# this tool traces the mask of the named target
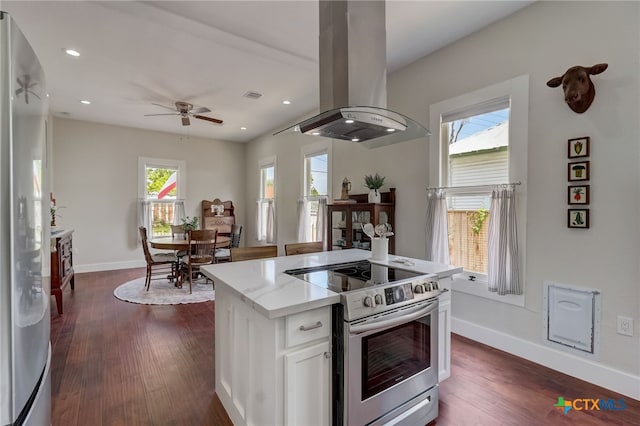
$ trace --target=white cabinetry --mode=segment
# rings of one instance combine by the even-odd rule
[[[448,291],[441,294],[439,298],[439,314],[438,323],[439,327],[438,334],[439,338],[438,347],[438,378],[440,382],[450,377],[451,371],[451,367],[450,363],[451,357],[451,291]]]
[[[291,352],[285,355],[285,425],[330,425],[330,397],[331,393],[330,384],[331,365],[330,355],[331,355],[329,342],[327,341],[309,347]]]
[[[216,285],[215,332],[216,391],[234,425],[285,425],[296,426],[329,425],[331,417],[331,348],[330,344],[331,308],[327,306],[275,319],[268,319],[253,309],[248,301],[243,301],[225,285]]]

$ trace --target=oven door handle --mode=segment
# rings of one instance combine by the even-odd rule
[[[430,302],[427,306],[418,308],[411,311],[399,313],[393,318],[389,319],[375,320],[368,321],[364,323],[356,325],[349,325],[349,334],[357,334],[377,330],[381,330],[413,321],[422,317],[431,312],[436,304]]]

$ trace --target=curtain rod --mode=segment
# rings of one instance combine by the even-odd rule
[[[453,186],[431,187],[427,187],[426,190],[455,189],[472,189],[476,190],[481,189],[487,189],[487,190],[502,186],[514,186],[521,185],[520,181],[511,183],[495,184],[481,185],[459,186]]]
[[[298,200],[309,199],[319,199],[325,197],[323,198],[328,198],[328,195],[324,194],[320,194],[322,195],[311,195],[299,197]]]

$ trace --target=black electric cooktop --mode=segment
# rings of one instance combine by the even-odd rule
[[[372,263],[367,260],[352,262],[321,266],[288,270],[285,273],[311,283],[328,289],[335,292],[339,293],[383,284],[387,284],[423,275],[423,274]]]

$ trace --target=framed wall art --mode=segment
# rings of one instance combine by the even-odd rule
[[[579,162],[568,163],[568,181],[584,181],[590,179],[590,161],[583,161]]]
[[[588,205],[590,202],[590,185],[569,185],[568,188],[568,204],[573,205]]]
[[[589,229],[589,209],[568,209],[568,228],[580,228]]]
[[[590,137],[581,137],[581,138],[568,139],[568,158],[575,158],[588,157],[590,154]]]

